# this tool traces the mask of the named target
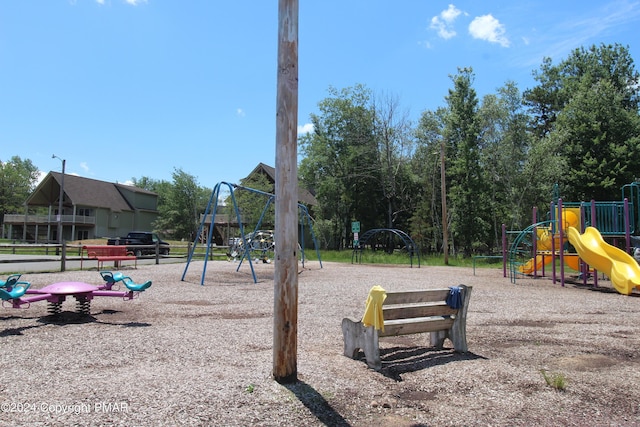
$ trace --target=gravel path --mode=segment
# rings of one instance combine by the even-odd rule
[[[515,286],[502,276],[502,269],[479,269],[444,267],[377,266],[307,262],[299,275],[298,384],[284,386],[272,380],[273,304],[273,264],[254,264],[259,281],[254,285],[249,266],[222,261],[208,263],[205,286],[200,286],[201,262],[192,263],[183,283],[184,264],[152,265],[123,270],[137,282],[152,279],[154,284],[136,300],[124,301],[119,298],[95,298],[88,318],[77,317],[73,299],[64,303],[60,319],[47,317],[47,304],[39,301],[26,310],[3,308],[0,312],[1,405],[0,426],[67,426],[74,425],[171,426],[182,425],[337,426],[640,426],[640,295],[623,296],[613,292],[607,281],[600,281],[600,288],[553,284],[550,279],[520,279]],[[426,334],[382,339],[383,371],[368,370],[365,362],[344,357],[340,320],[361,318],[368,290],[376,283],[389,290],[441,287],[460,284],[473,285],[466,329],[470,354],[454,354],[448,341],[440,352],[429,348]],[[97,270],[23,275],[36,288],[62,281],[102,282]],[[564,392],[546,384],[543,371],[550,381],[564,382]]]

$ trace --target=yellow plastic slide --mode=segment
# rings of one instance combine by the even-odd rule
[[[552,259],[552,255],[541,256],[543,255],[538,255],[532,258],[526,263],[520,267],[520,272],[527,274],[531,274],[535,271],[541,271],[543,265],[549,264]]]
[[[537,230],[537,245],[538,250],[550,251],[552,248],[552,240],[555,247],[556,251],[560,250],[564,242],[560,243],[559,236],[553,234],[550,227],[539,227]],[[521,273],[530,274],[536,271],[540,271],[543,265],[549,264],[552,261],[553,257],[549,255],[545,256],[537,255],[519,268]],[[564,227],[575,227],[579,222],[579,209],[569,208],[564,211]],[[578,270],[578,262],[571,259],[567,258],[564,263],[568,265],[573,269]]]
[[[640,289],[640,268],[634,258],[622,250],[605,242],[597,229],[593,227],[587,227],[582,236],[577,229],[573,227],[568,227],[567,232],[570,243],[574,246],[581,258],[592,267],[602,272],[608,276],[617,291],[622,294],[627,295],[631,294],[634,287]]]

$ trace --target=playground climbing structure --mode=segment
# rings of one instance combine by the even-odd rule
[[[515,283],[517,278],[526,275],[545,276],[545,267],[550,263],[554,284],[558,277],[563,286],[565,279],[565,266],[575,271],[585,284],[588,278],[593,277],[593,285],[597,287],[598,271],[609,277],[618,292],[627,295],[635,288],[640,289],[640,270],[636,261],[629,254],[631,250],[631,240],[639,225],[640,183],[634,183],[623,187],[623,200],[619,202],[592,202],[565,203],[559,198],[551,204],[549,219],[545,221],[537,221],[535,208],[533,224],[519,232],[509,247],[508,258],[510,280]],[[607,244],[605,238],[613,242]]]

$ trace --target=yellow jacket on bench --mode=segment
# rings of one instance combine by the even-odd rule
[[[362,319],[362,322],[365,327],[372,326],[376,329],[384,332],[384,321],[382,307],[386,297],[386,291],[380,285],[374,285],[371,289],[367,298],[365,312]]]

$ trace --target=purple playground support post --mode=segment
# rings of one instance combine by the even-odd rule
[[[134,299],[135,297],[135,292],[133,291],[117,291],[101,290],[97,290],[91,293],[94,296],[121,297],[127,300]]]
[[[597,228],[596,219],[596,208],[595,201],[593,198],[591,201],[591,214],[592,222],[591,226],[595,228]],[[594,287],[598,287],[598,278],[597,271],[594,267],[593,272],[594,270]]]
[[[503,222],[502,227],[502,244],[503,266],[503,277],[507,278],[507,245],[506,230],[506,226]]]
[[[561,286],[565,287],[564,257],[564,233],[563,210],[563,206],[562,199],[558,199],[558,222],[559,246],[560,274],[561,282]]]
[[[624,214],[625,230],[626,248],[628,254],[630,251],[630,231],[629,210],[629,203],[627,198],[624,198]]]
[[[587,286],[589,268],[588,264],[580,257],[580,269],[582,276],[583,281],[583,285]],[[579,232],[584,234],[585,226],[585,215],[584,202],[581,202],[580,209],[580,225]]]
[[[554,228],[554,224],[552,222],[551,227],[551,251],[552,273],[552,283],[556,285],[557,277],[556,273],[555,252],[555,240],[554,236],[555,232]],[[554,215],[555,209],[555,203],[551,201],[551,209],[550,211],[552,216],[557,223],[557,215]]]
[[[534,278],[538,278],[537,259],[537,227],[534,227],[532,231],[533,262]],[[537,208],[534,205],[532,215],[533,224],[537,224]],[[544,276],[544,255],[542,255],[543,259],[542,268],[543,269],[542,273]]]

